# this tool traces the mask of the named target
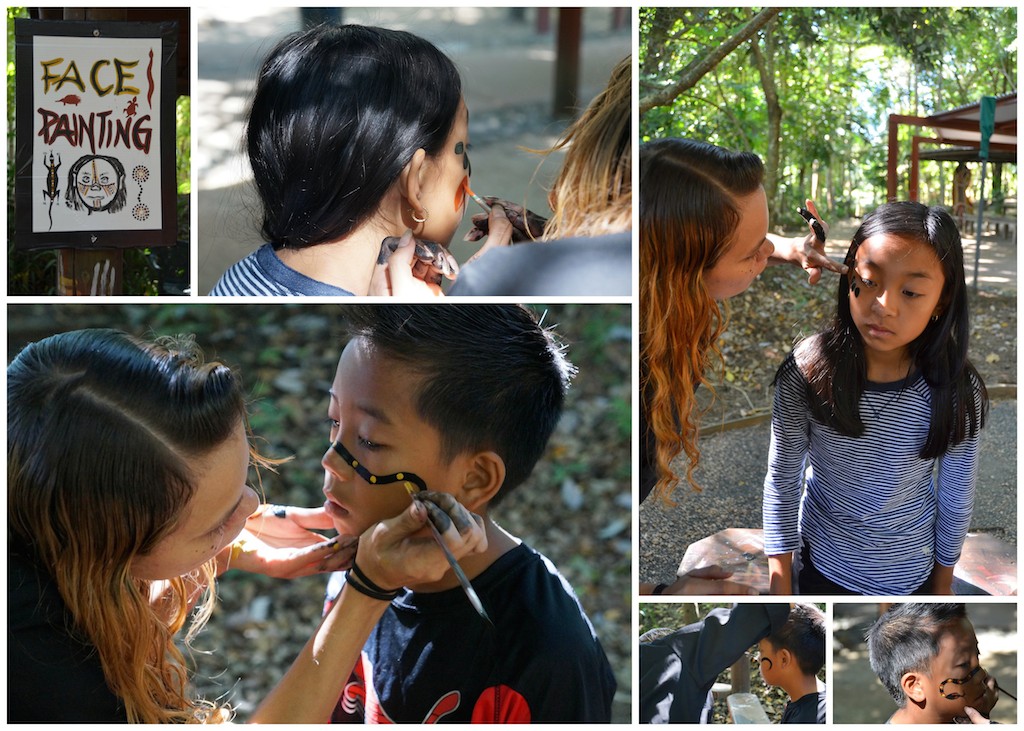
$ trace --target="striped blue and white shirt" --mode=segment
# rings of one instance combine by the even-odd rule
[[[285,265],[275,253],[271,244],[265,244],[254,252],[230,267],[224,274],[210,292],[210,296],[284,296],[295,295],[318,296],[352,296],[353,293],[341,288],[315,280]]]
[[[957,563],[968,530],[973,509],[978,457],[978,435],[953,446],[939,459],[922,459],[918,456],[929,432],[931,392],[920,373],[909,383],[868,384],[858,405],[865,430],[860,437],[848,437],[815,420],[810,414],[805,381],[798,368],[786,368],[779,377],[774,398],[768,470],[764,483],[763,518],[767,556],[800,550],[801,538],[807,543],[814,566],[827,578],[849,590],[868,595],[909,595],[929,577],[935,561],[946,567]]]

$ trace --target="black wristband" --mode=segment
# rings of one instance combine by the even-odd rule
[[[662,595],[665,589],[668,588],[668,584],[658,583],[651,594],[658,595]]]
[[[400,594],[400,589],[393,592],[380,592],[366,586],[361,583],[358,578],[352,575],[352,569],[345,572],[346,584],[359,593],[371,598],[382,601],[391,602]]]
[[[357,579],[366,587],[378,593],[389,594],[393,593],[396,595],[400,592],[401,588],[391,590],[382,588],[367,577],[363,571],[358,566],[354,558],[353,557],[352,565],[350,570],[354,573]]]

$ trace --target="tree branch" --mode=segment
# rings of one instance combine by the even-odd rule
[[[654,107],[667,105],[682,93],[693,86],[705,75],[741,44],[748,40],[761,28],[781,12],[782,8],[766,8],[761,11],[743,28],[708,54],[693,61],[684,68],[676,82],[660,91],[641,98],[639,107],[641,116]]]

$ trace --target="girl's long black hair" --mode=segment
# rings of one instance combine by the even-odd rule
[[[850,278],[853,274],[857,251],[862,242],[873,236],[884,234],[920,242],[933,248],[942,266],[945,280],[940,302],[941,312],[908,347],[914,369],[920,371],[931,391],[931,414],[929,434],[919,454],[922,459],[937,458],[953,446],[977,434],[984,424],[988,403],[987,391],[980,376],[968,359],[969,317],[961,238],[953,218],[943,209],[914,202],[895,202],[882,205],[865,219],[855,234],[844,260],[850,272],[839,277],[836,314],[829,329],[805,343],[799,358],[799,367],[808,384],[808,399],[813,417],[845,435],[856,437],[863,434],[864,425],[859,412],[859,401],[865,387],[867,370],[863,341],[852,319],[849,302]],[[791,355],[778,371],[796,367],[796,360]]]

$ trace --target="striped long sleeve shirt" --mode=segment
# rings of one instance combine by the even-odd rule
[[[769,464],[764,484],[763,511],[766,555],[773,555],[800,550],[801,538],[808,546],[813,564],[826,578],[853,591],[871,595],[908,595],[929,577],[934,562],[951,567],[958,561],[972,515],[978,458],[978,435],[953,446],[940,459],[921,459],[918,454],[927,437],[930,421],[931,392],[920,374],[909,383],[867,384],[858,408],[866,430],[860,437],[845,436],[811,417],[805,380],[797,367],[782,369],[774,396]]]
[[[322,296],[352,296],[351,292],[335,286],[318,281],[292,269],[283,263],[274,251],[271,244],[264,244],[257,250],[233,265],[228,269],[210,292],[210,296],[280,296],[299,295]]]

